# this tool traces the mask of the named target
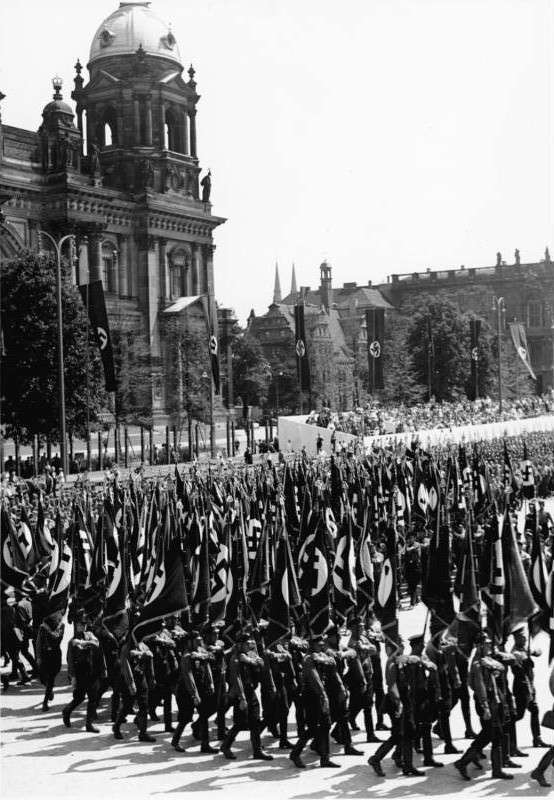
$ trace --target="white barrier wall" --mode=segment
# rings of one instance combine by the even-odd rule
[[[332,452],[331,441],[332,429],[319,427],[312,424],[306,424],[307,415],[302,416],[278,417],[278,431],[279,447],[283,453],[301,450],[304,446],[308,455],[315,455],[317,451],[317,439],[320,434],[323,441],[322,449],[329,456]],[[336,432],[336,446],[338,450],[342,444],[349,445],[357,441],[357,437],[347,433]]]
[[[468,425],[449,428],[441,428],[371,437],[364,437],[364,444],[367,449],[374,444],[382,445],[394,442],[400,442],[409,443],[417,436],[423,445],[447,445],[451,443],[484,441],[535,432],[554,431],[554,415],[544,415],[539,417],[528,418],[492,423]]]
[[[454,443],[489,440],[528,433],[554,430],[554,415],[544,415],[539,417],[521,419],[485,424],[480,424],[425,430],[364,437],[364,445],[366,449],[376,446],[384,446],[399,442],[409,444],[417,437],[422,445],[445,446]],[[323,449],[327,455],[332,452],[331,443],[332,430],[306,423],[306,416],[278,417],[278,435],[280,448],[283,452],[300,450],[304,445],[309,456],[315,454],[318,435],[323,438]],[[346,433],[336,432],[336,445],[338,450],[341,444],[349,445],[357,441],[357,437]]]

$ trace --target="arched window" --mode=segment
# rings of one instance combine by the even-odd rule
[[[102,242],[102,254],[103,280],[104,290],[108,293],[115,293],[118,291],[117,282],[117,249],[113,242],[109,241]]]
[[[185,153],[184,120],[183,112],[171,105],[165,110],[164,133],[164,146],[166,150],[181,153]]]
[[[99,142],[102,147],[109,147],[117,144],[117,115],[115,110],[111,105],[102,112],[99,127]]]
[[[178,250],[171,254],[170,265],[170,283],[171,299],[186,295],[186,280],[185,282],[187,263],[188,265],[187,255],[184,250]]]

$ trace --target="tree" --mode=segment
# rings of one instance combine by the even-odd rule
[[[34,435],[48,436],[57,443],[59,436],[59,414],[57,344],[56,267],[53,257],[25,251],[15,258],[3,264],[1,308],[3,341],[2,370],[2,415],[8,437],[16,436],[24,443],[30,443]],[[101,361],[78,289],[71,283],[68,266],[62,262],[62,301],[66,426],[69,434],[81,436],[86,434],[87,404],[91,421],[95,420],[106,399]],[[87,332],[89,353],[88,398],[87,393]]]
[[[408,318],[409,328],[407,338],[407,344],[412,356],[418,382],[424,386],[431,384],[431,392],[437,400],[453,401],[466,396],[469,388],[470,362],[470,344],[469,321],[471,315],[461,312],[457,306],[449,300],[441,296],[433,297],[423,296],[418,299],[418,310]],[[490,347],[486,342],[491,340],[485,336],[482,340],[481,357],[479,370],[481,385],[487,385],[490,372]],[[430,366],[433,371],[429,382],[429,372]]]
[[[174,425],[181,433],[185,423],[194,419],[206,423],[210,422],[210,406],[209,383],[211,379],[211,368],[208,345],[208,337],[204,316],[194,316],[188,310],[185,315],[174,315],[166,324],[164,340],[166,344],[165,359],[165,380],[167,396],[167,406]]]
[[[247,332],[235,339],[232,345],[232,357],[234,388],[235,397],[241,397],[243,405],[243,415],[246,419],[248,415],[248,406],[256,405],[261,407],[265,404],[272,375],[271,365],[262,354],[260,346],[256,338]]]
[[[385,337],[383,351],[383,359],[384,389],[381,396],[385,402],[397,404],[413,404],[422,401],[425,395],[425,386],[419,381],[412,352],[408,343],[409,327],[409,320],[399,315],[393,317],[387,316],[387,323],[385,327]]]
[[[136,315],[128,314],[120,304],[110,309],[109,319],[117,381],[114,415],[117,423],[151,426],[152,421],[152,394],[150,360],[150,352],[145,335],[136,321]]]

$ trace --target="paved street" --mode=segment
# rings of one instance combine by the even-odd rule
[[[549,790],[539,788],[528,776],[544,751],[532,749],[528,720],[518,724],[521,746],[531,757],[519,760],[524,769],[514,771],[514,781],[493,781],[486,775],[464,784],[451,764],[457,756],[443,756],[440,741],[435,739],[435,754],[447,765],[442,769],[426,769],[426,777],[403,777],[388,757],[383,763],[388,778],[378,779],[367,765],[366,759],[377,746],[365,744],[363,732],[354,733],[354,741],[366,754],[364,758],[340,756],[340,747],[333,743],[332,752],[341,766],[338,770],[320,770],[316,755],[307,751],[308,770],[300,771],[293,767],[287,757],[267,735],[263,736],[264,745],[276,758],[270,763],[251,762],[247,734],[240,734],[235,749],[239,759],[235,762],[225,761],[222,756],[199,755],[199,746],[187,733],[183,738],[186,754],[177,754],[170,748],[170,734],[164,733],[162,723],[152,723],[149,729],[157,738],[155,745],[138,743],[132,723],[124,726],[125,741],[117,742],[112,738],[106,705],[100,709],[99,735],[84,732],[84,704],[73,716],[74,728],[67,731],[59,713],[70,697],[64,667],[51,711],[46,714],[41,713],[42,691],[37,681],[27,687],[14,687],[2,695],[2,796],[8,800],[37,800],[51,797],[83,800],[90,798],[141,798],[171,796],[183,792],[194,793],[195,800],[215,797],[260,800],[260,796],[282,800],[324,800],[330,798],[402,797],[464,795],[475,797],[547,797]],[[547,709],[551,700],[548,693],[547,637],[542,633],[534,643],[544,651],[537,667],[537,682],[541,712]],[[414,609],[400,612],[401,634],[407,636],[422,630],[426,609],[421,604]],[[463,730],[458,707],[453,714],[453,731]],[[468,742],[455,736],[457,746],[465,748]],[[543,739],[552,741],[551,731],[543,730]],[[422,757],[415,755],[415,765],[419,764]],[[291,737],[294,729],[291,718]]]

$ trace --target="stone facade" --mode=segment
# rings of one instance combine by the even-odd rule
[[[506,263],[498,252],[495,265],[478,268],[441,270],[392,275],[386,283],[378,287],[383,296],[393,305],[399,309],[417,304],[419,298],[431,295],[443,294],[465,311],[473,312],[487,319],[493,328],[497,329],[497,315],[496,298],[503,298],[501,322],[502,326],[515,320],[524,323],[532,367],[538,379],[537,392],[541,393],[553,387],[554,353],[554,264],[547,249],[542,261],[522,264],[520,254],[516,251],[513,264]]]
[[[72,97],[76,105],[76,112],[63,100],[61,81],[54,79],[54,99],[44,108],[42,124],[36,133],[0,124],[0,200],[4,214],[0,242],[2,258],[10,257],[22,248],[48,248],[38,232],[42,229],[57,238],[73,232],[75,240],[64,253],[73,260],[73,278],[79,284],[99,279],[103,281],[110,320],[122,325],[129,336],[143,336],[149,349],[153,417],[157,421],[165,420],[168,403],[164,373],[164,311],[180,298],[214,294],[213,233],[225,220],[212,214],[209,177],[201,181],[196,132],[197,95],[194,69],[190,68],[185,80],[176,39],[169,26],[151,12],[147,1],[125,2],[101,24],[93,39],[88,66],[89,82],[85,83],[80,62],[75,65],[76,72]]]

